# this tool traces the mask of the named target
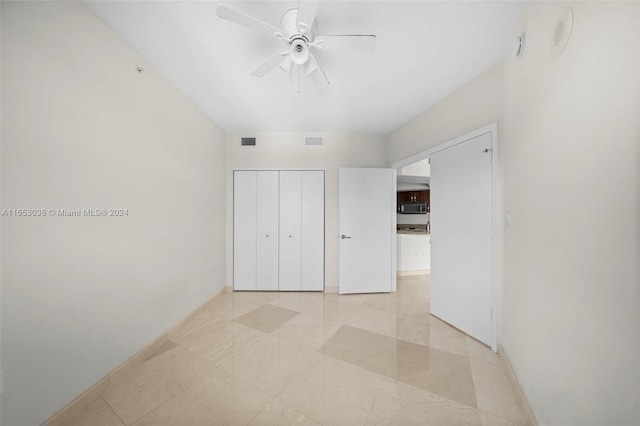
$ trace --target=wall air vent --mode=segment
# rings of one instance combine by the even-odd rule
[[[305,146],[321,146],[323,145],[323,141],[322,137],[306,137],[305,140]]]
[[[241,140],[241,146],[256,146],[256,138],[254,137],[242,137]]]

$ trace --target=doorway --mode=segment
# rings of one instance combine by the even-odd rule
[[[430,255],[430,310],[432,314],[491,347],[497,352],[498,282],[498,232],[499,192],[497,164],[497,125],[494,123],[391,165],[402,173],[407,167],[429,159],[429,199]]]
[[[396,261],[398,276],[412,276],[425,275],[430,273],[430,176],[430,165],[429,158],[398,168],[397,173],[397,185],[396,202],[397,210]]]

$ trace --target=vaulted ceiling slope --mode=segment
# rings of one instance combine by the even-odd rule
[[[377,43],[373,53],[317,52],[317,57],[331,82],[327,92],[319,92],[310,80],[302,79],[301,94],[286,72],[278,68],[261,79],[250,76],[251,72],[267,58],[282,47],[282,41],[220,19],[215,13],[218,5],[225,5],[278,26],[283,13],[298,6],[296,1],[89,1],[90,6],[118,33],[137,49],[214,121],[226,131],[347,131],[388,134],[436,102],[501,60],[507,52],[514,27],[522,9],[521,2],[397,1],[322,1],[316,14],[319,34],[377,34]]]

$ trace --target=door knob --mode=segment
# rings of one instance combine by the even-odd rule
[[[344,234],[339,238],[344,239],[351,239],[351,237],[347,236],[346,237]]]

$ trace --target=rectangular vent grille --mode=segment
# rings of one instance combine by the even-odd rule
[[[323,141],[322,137],[306,137],[305,140],[305,146],[321,146],[323,145]]]
[[[256,146],[256,138],[254,137],[242,137],[241,140],[241,146]]]

